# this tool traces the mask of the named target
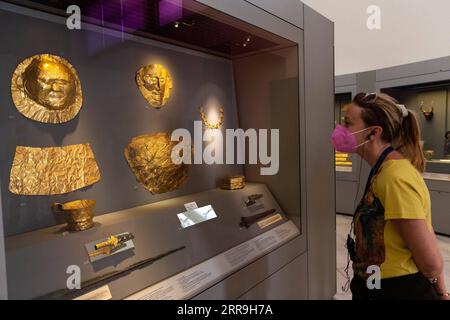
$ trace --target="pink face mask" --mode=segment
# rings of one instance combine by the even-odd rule
[[[369,140],[362,143],[358,145],[355,134],[371,129],[371,127],[352,133],[348,129],[341,125],[337,125],[332,134],[332,141],[335,149],[340,152],[351,153],[355,153],[359,147],[369,142]]]

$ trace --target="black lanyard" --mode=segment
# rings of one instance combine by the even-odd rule
[[[362,199],[364,199],[369,189],[372,182],[373,177],[376,175],[386,158],[390,153],[394,151],[393,147],[389,145],[383,152],[378,159],[376,163],[372,168],[370,172],[370,174],[367,181],[363,197]]]

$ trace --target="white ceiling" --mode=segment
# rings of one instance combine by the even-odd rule
[[[448,56],[450,56],[450,0],[444,0],[309,0],[301,0],[306,4],[331,20],[335,22],[335,70],[336,75],[367,71]],[[370,16],[365,12],[370,5],[378,5],[381,10],[381,30],[368,30],[367,25],[367,20]]]

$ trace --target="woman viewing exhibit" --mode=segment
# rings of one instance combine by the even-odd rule
[[[387,94],[361,93],[356,95],[352,102],[348,107],[343,126],[338,125],[333,133],[332,138],[336,150],[349,153],[356,153],[372,167],[363,196],[354,214],[351,230],[347,242],[347,249],[351,260],[354,273],[350,286],[354,300],[414,299],[449,299],[443,272],[443,259],[439,250],[431,222],[431,205],[429,192],[421,174],[425,168],[425,162],[420,144],[420,132],[416,115]],[[377,276],[377,269],[381,278],[377,286],[372,275]]]

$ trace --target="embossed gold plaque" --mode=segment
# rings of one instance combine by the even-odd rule
[[[89,144],[80,144],[62,147],[40,148],[35,148],[19,146],[17,147],[11,171],[9,189],[12,193],[20,195],[53,195],[69,193],[84,188],[97,182],[100,180],[100,173],[92,150]]]
[[[130,167],[138,182],[142,184],[145,188],[153,194],[159,194],[175,190],[181,187],[187,181],[189,165],[184,163],[178,164],[173,163],[171,156],[173,147],[179,143],[175,141],[171,141],[171,136],[166,133],[156,133],[136,137],[132,139],[131,143],[127,146],[124,153]]]
[[[142,94],[152,107],[159,109],[163,107],[167,102],[170,96],[171,90],[173,86],[171,77],[167,69],[166,69],[160,64],[150,64],[152,65],[145,66],[139,69],[136,74],[136,82],[139,89]]]
[[[30,57],[21,62],[16,68],[13,74],[11,84],[11,92],[13,101],[18,111],[26,117],[33,120],[46,123],[58,124],[66,122],[74,118],[80,110],[82,105],[82,94],[81,85],[76,71],[72,65],[66,60],[58,56],[47,54],[42,54]]]

